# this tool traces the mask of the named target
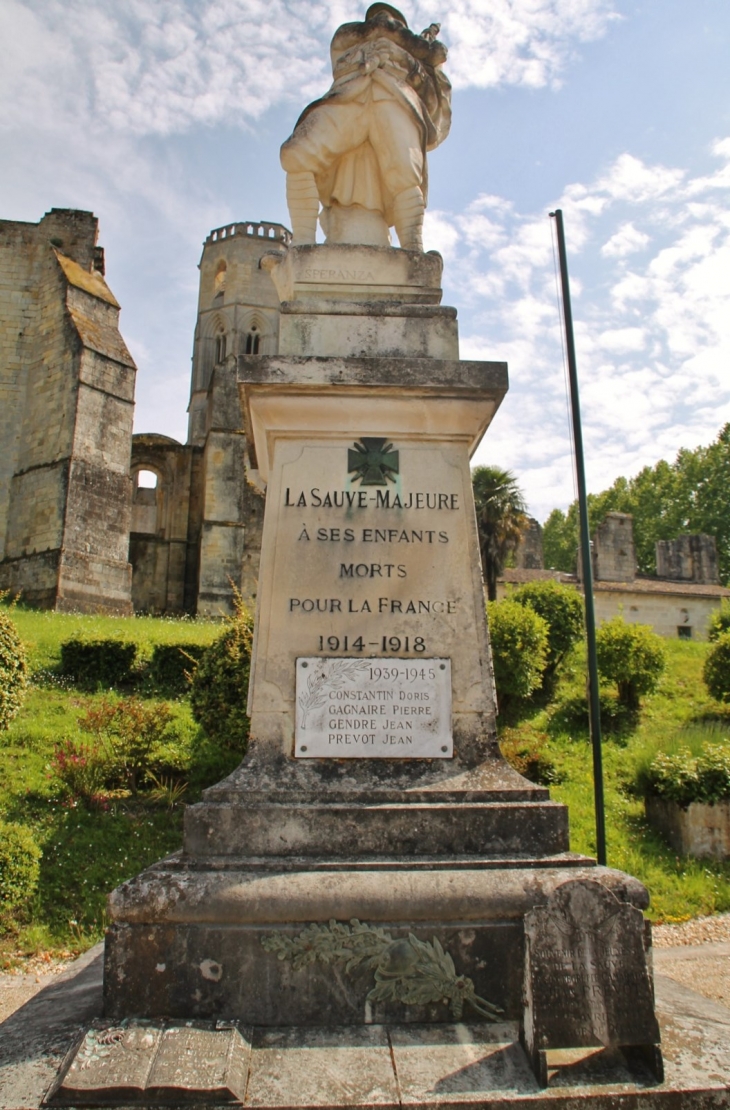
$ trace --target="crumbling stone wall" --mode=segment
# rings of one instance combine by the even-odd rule
[[[200,449],[158,434],[142,434],[133,436],[131,469],[133,485],[132,514],[129,555],[133,570],[132,599],[135,611],[173,613],[195,612],[200,524],[191,508],[191,489],[195,481],[199,481],[199,468],[195,466]],[[151,471],[157,478],[156,488],[146,488],[138,483],[141,471]]]
[[[596,581],[632,582],[636,577],[636,559],[633,535],[633,522],[631,514],[609,512],[593,536],[593,574]]]
[[[63,610],[131,612],[131,570],[126,557],[131,509],[129,467],[135,372],[134,363],[118,330],[119,305],[103,279],[103,254],[96,245],[98,224],[93,214],[55,209],[36,224],[0,221],[0,336],[2,340],[0,395],[2,401],[0,487],[0,587],[19,592],[31,603]]]
[[[543,553],[543,531],[541,526],[535,518],[529,518],[526,530],[523,534],[515,554],[515,568],[520,569],[543,569],[544,564]]]
[[[657,541],[656,548],[657,576],[661,578],[705,584],[719,584],[719,572],[716,543],[715,538],[705,534],[683,535],[673,540]]]

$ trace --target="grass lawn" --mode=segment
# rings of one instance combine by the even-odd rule
[[[716,741],[730,737],[730,708],[712,700],[706,692],[700,672],[710,644],[666,640],[667,668],[655,693],[645,697],[637,719],[621,717],[611,693],[607,690],[603,750],[608,864],[639,877],[651,893],[650,917],[657,921],[681,921],[693,916],[730,910],[730,864],[680,858],[647,826],[642,801],[631,792],[637,770],[660,750],[674,752],[685,746],[696,753],[704,741]],[[558,780],[551,785],[551,797],[569,806],[571,849],[595,856],[592,757],[585,706],[584,655],[576,652],[559,683],[555,700],[547,707],[536,706],[501,726],[501,741],[505,754],[532,757],[543,769],[543,776]]]
[[[0,967],[10,965],[18,955],[42,951],[79,953],[103,935],[106,894],[121,882],[182,844],[182,808],[142,798],[113,798],[105,808],[89,808],[71,799],[51,770],[52,750],[61,739],[79,737],[78,717],[109,697],[109,692],[82,693],[58,673],[61,643],[69,639],[121,639],[138,643],[138,660],[149,659],[154,644],[210,644],[223,630],[220,622],[149,618],[119,618],[34,611],[17,606],[9,610],[27,650],[32,681],[22,709],[6,733],[0,733],[0,818],[28,826],[42,851],[39,886],[31,904],[12,915],[0,913]],[[215,751],[194,723],[187,698],[165,699],[173,714],[171,734],[177,757],[185,765],[188,784],[183,800],[195,800],[201,788],[217,780],[239,760]],[[146,696],[144,685],[122,694],[140,696],[147,706],[159,705],[163,699]]]
[[[102,937],[105,921],[105,898],[110,889],[181,845],[182,807],[144,796],[112,798],[105,808],[89,808],[70,797],[51,770],[54,747],[65,738],[79,737],[78,719],[109,693],[83,694],[58,673],[61,643],[70,638],[134,640],[144,662],[156,644],[185,643],[210,644],[221,632],[221,623],[149,618],[117,618],[36,612],[18,607],[11,614],[26,645],[33,681],[20,714],[0,737],[0,818],[28,826],[42,852],[39,885],[31,902],[15,915],[0,912],[0,967],[37,951],[77,953]],[[730,710],[709,699],[700,676],[708,644],[667,640],[667,669],[656,693],[645,698],[638,718],[621,716],[610,693],[605,700],[604,762],[609,864],[637,875],[650,889],[654,920],[679,921],[695,915],[730,910],[730,865],[678,859],[645,824],[642,802],[631,792],[637,769],[659,750],[698,749],[703,741],[730,737]],[[576,652],[561,678],[552,702],[524,707],[499,723],[503,751],[518,765],[527,761],[551,782],[552,797],[569,805],[572,849],[595,854],[591,752],[587,726],[582,657]],[[202,789],[232,769],[239,757],[216,750],[193,721],[186,697],[170,700],[173,742],[188,782],[183,801],[194,801]],[[160,702],[140,685],[135,692],[150,707]]]

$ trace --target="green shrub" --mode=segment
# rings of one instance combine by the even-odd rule
[[[514,591],[509,599],[529,607],[547,622],[548,628],[547,663],[545,671],[545,679],[554,677],[561,664],[573,646],[580,638],[583,631],[583,601],[581,595],[574,589],[552,580],[543,580],[525,584]]]
[[[198,643],[183,643],[181,644],[159,644],[154,646],[152,656],[147,671],[147,679],[150,686],[157,691],[171,697],[181,696],[188,692],[196,667],[206,650],[205,646]]]
[[[129,685],[133,679],[132,669],[137,655],[137,644],[115,639],[89,641],[71,639],[61,644],[61,670],[63,674],[72,676],[76,684],[83,689],[94,690],[100,687],[107,689],[119,686]]]
[[[0,611],[0,731],[6,730],[21,708],[27,685],[27,666],[25,652],[14,623],[4,612]]]
[[[161,762],[166,770],[169,760],[165,759],[163,753],[174,718],[170,706],[164,703],[145,703],[136,697],[117,700],[109,698],[96,700],[89,705],[85,713],[78,721],[82,730],[95,738],[97,749],[108,753],[108,771],[107,784],[117,783],[128,788],[134,796],[153,772],[159,772]]]
[[[661,753],[656,756],[648,767],[639,772],[638,789],[642,795],[655,795],[669,799],[684,807],[694,802],[710,804],[730,799],[730,741],[724,741],[718,744],[704,743],[700,755],[694,756],[688,747],[673,755]]]
[[[205,651],[196,669],[190,689],[190,702],[194,719],[200,724],[207,735],[222,747],[244,754],[247,747],[250,723],[246,711],[253,631],[253,618],[239,597],[236,602],[236,611],[222,636]]]
[[[649,626],[625,622],[622,617],[616,617],[603,623],[597,633],[597,659],[599,673],[604,679],[617,685],[619,700],[623,705],[633,708],[638,708],[641,695],[652,692],[656,687],[665,667],[665,653],[661,638],[653,632]]]
[[[24,906],[34,893],[39,877],[41,852],[30,831],[24,826],[11,822],[0,820],[0,915]]]
[[[711,642],[715,642],[723,635],[730,632],[730,601],[723,599],[720,609],[715,610],[710,619],[708,627],[708,638]]]
[[[730,701],[730,633],[726,633],[720,635],[706,657],[703,669],[703,679],[710,695],[717,700],[725,702]]]
[[[113,776],[114,768],[111,751],[97,740],[89,742],[72,738],[65,738],[53,748],[50,764],[51,770],[72,798],[91,805],[103,803],[106,798],[106,787]]]
[[[500,737],[499,746],[503,755],[510,765],[532,782],[542,785],[553,785],[562,781],[564,776],[558,769],[547,748],[548,737],[544,734],[535,734],[521,735],[518,730],[506,729]]]
[[[524,699],[540,686],[547,659],[548,641],[548,627],[546,621],[530,608],[511,600],[503,600],[498,602],[489,602],[487,608],[496,686],[500,705],[503,709],[512,699]]]

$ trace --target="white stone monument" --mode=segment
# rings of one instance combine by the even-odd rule
[[[507,390],[506,364],[459,360],[456,310],[441,306],[441,257],[421,250],[427,150],[445,138],[449,122],[449,89],[437,24],[415,36],[395,8],[376,3],[361,22],[340,27],[333,40],[334,83],[328,94],[307,109],[282,151],[294,234],[294,245],[263,258],[282,300],[279,355],[238,357],[237,370],[252,464],[267,491],[249,702],[251,746],[242,766],[186,811],[184,850],[113,892],[104,990],[109,1014],[221,1016],[264,1025],[354,1024],[383,1021],[447,1021],[466,1013],[477,1020],[522,1015],[523,916],[568,878],[590,875],[640,908],[648,902],[641,883],[568,852],[567,811],[502,760],[496,739],[494,690],[469,462]],[[317,217],[325,225],[327,243],[314,243]],[[390,247],[388,227],[395,226],[401,247]]]

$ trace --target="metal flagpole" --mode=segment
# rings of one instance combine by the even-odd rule
[[[592,744],[597,860],[600,865],[606,865],[605,817],[602,760],[602,749],[593,583],[582,431],[572,314],[562,210],[558,209],[549,215],[555,219],[557,233],[570,390],[580,522],[580,542],[584,591],[586,632],[588,663],[588,683],[590,730]]]

